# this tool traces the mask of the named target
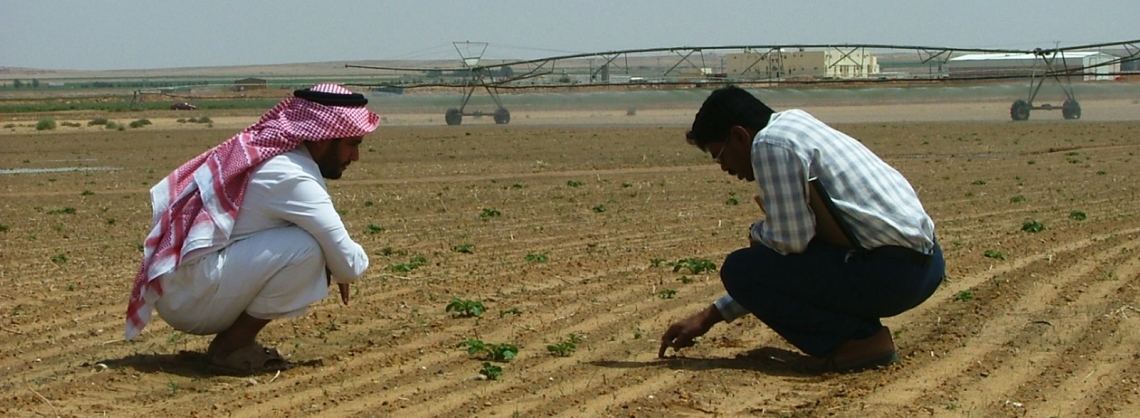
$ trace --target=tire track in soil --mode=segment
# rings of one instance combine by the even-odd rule
[[[423,384],[400,392],[386,393],[384,397],[370,399],[365,402],[353,402],[349,412],[359,412],[387,403],[394,406],[402,398],[410,399],[412,394],[424,396],[432,402],[448,400],[444,405],[468,395],[461,391],[448,390],[466,382],[437,382],[425,388]],[[567,331],[586,335],[593,334],[598,329],[605,327],[608,334],[614,328],[627,326],[618,315],[611,319],[605,319],[608,315],[605,314],[589,318],[578,316],[579,325],[564,324],[557,335],[565,335]],[[545,375],[559,370],[566,359],[551,358],[544,353],[537,356],[550,359],[536,363],[526,361],[527,357],[513,361],[503,367],[507,369],[518,368],[528,375]],[[639,305],[653,305],[655,301],[636,290],[625,290],[619,300],[626,301],[632,299],[641,301],[623,304],[617,303],[641,312],[651,313],[657,311],[650,308],[640,308]],[[546,333],[551,327],[558,326],[558,321],[573,318],[574,314],[568,314],[550,321],[540,321],[547,326],[537,328],[533,326],[533,321],[526,321],[520,326],[532,329],[532,333],[539,335]],[[607,351],[590,350],[589,355],[601,355],[628,349],[625,347],[619,346]],[[380,381],[373,380],[372,386],[401,386],[398,382]],[[526,347],[544,347],[545,343],[523,341],[519,344]],[[493,341],[504,332],[483,335],[484,340]],[[562,310],[574,312],[580,311],[576,306],[563,306]],[[466,362],[471,360],[464,353],[457,362]],[[455,395],[435,396],[431,394],[440,392],[453,393]],[[598,290],[585,289],[583,293],[598,294]],[[591,320],[595,325],[584,327],[580,324]],[[604,280],[591,284],[595,286],[605,286]],[[579,361],[584,353],[580,351],[575,356]],[[550,392],[543,395],[553,398],[555,394]],[[439,366],[440,362],[432,362],[432,368]],[[682,309],[687,310],[692,308],[682,306],[673,310]],[[457,407],[462,407],[462,403],[456,402]],[[532,349],[541,353],[541,348]],[[375,392],[379,390],[364,390],[368,392]],[[534,315],[528,315],[525,319],[529,319]],[[507,332],[515,332],[508,328]]]
[[[1071,265],[1061,268],[1068,263],[1054,259],[1036,273],[1020,274],[1026,279],[1010,281],[1002,287],[1015,286],[1012,292],[1019,295],[1004,316],[988,320],[983,327],[992,331],[988,334],[984,331],[974,338],[962,342],[963,347],[955,351],[975,356],[966,360],[954,355],[949,356],[950,364],[965,365],[958,375],[941,380],[940,386],[948,389],[932,391],[915,401],[921,405],[953,405],[964,410],[985,409],[1000,400],[1020,401],[1010,395],[1019,388],[1034,384],[1035,372],[1059,361],[1051,350],[1029,351],[1021,348],[1048,344],[1050,340],[1073,341],[1079,337],[1090,319],[1081,317],[1078,323],[1044,327],[1042,321],[1056,317],[1056,306],[1069,300],[1061,289],[1085,286],[1084,279],[1097,269],[1098,264],[1113,257],[1081,259]],[[1113,244],[1104,240],[1097,245],[1082,250],[1105,254],[1101,249],[1129,249],[1137,247],[1135,243]],[[958,404],[963,392],[969,392],[969,398],[990,400],[980,404]],[[1035,285],[1030,289],[1024,288],[1020,282],[1034,280],[1038,277],[1055,277]],[[1098,292],[1083,292],[1082,298],[1102,298],[1111,288],[1105,288]],[[1044,305],[1029,311],[1019,307],[1030,302]],[[984,415],[995,416],[999,411],[991,410]],[[1002,409],[1010,404],[998,404]],[[1048,338],[1041,333],[1048,330]],[[976,353],[979,349],[988,351]],[[1028,399],[1020,399],[1023,404]]]
[[[459,332],[447,332],[446,331],[438,335],[431,343],[425,343],[421,342],[422,338],[414,340],[407,340],[400,343],[400,347],[429,347],[436,348],[443,339],[450,339],[454,341],[459,339],[445,334],[452,334],[459,335]],[[443,359],[440,354],[432,353],[431,357],[432,361],[423,362],[411,366],[418,366],[425,365],[434,368],[442,366],[447,366],[458,362],[465,361],[467,356],[464,354],[458,359]],[[370,363],[377,356],[383,356],[391,353],[378,353],[374,355],[356,356],[349,363],[342,367],[352,370],[356,370],[364,364]],[[377,380],[373,379],[372,386],[382,385],[401,386],[396,383],[389,380]],[[407,397],[408,394],[402,392],[393,394],[386,399],[383,399],[378,402],[388,401],[392,402],[402,396]],[[638,296],[639,291],[635,289],[629,289],[625,291],[631,297],[645,299],[644,295]],[[442,357],[457,357],[454,353],[458,351],[457,349],[452,349],[443,353]],[[502,333],[494,333],[484,334],[483,338],[488,341],[493,341],[493,337]],[[371,390],[366,390],[361,386],[354,386],[350,388],[357,391],[375,392]],[[596,281],[591,284],[594,286],[601,286],[605,285],[606,281]],[[577,306],[563,306],[563,310],[577,310]],[[314,376],[323,377],[326,373],[311,373],[307,375]],[[383,370],[380,375],[388,375],[391,370]],[[450,329],[455,329],[463,324],[457,324]],[[313,389],[303,395],[315,393]],[[393,367],[401,367],[406,365],[401,364]],[[539,328],[535,331],[542,331],[544,328]],[[305,399],[309,399],[311,397],[301,396]],[[589,293],[589,289],[584,290],[584,292]],[[557,321],[551,321],[550,324],[554,324]],[[560,283],[567,286],[567,283]],[[414,350],[404,350],[407,351],[416,351]],[[252,414],[256,415],[257,411]],[[513,330],[507,330],[513,332]]]
[[[1074,326],[1085,331],[1076,336],[1062,336],[1058,338],[1075,342],[1058,352],[1051,364],[1042,365],[1036,379],[1021,386],[1009,398],[1023,400],[1025,409],[1063,416],[1098,416],[1108,411],[1119,410],[1121,406],[1107,400],[1104,392],[1116,388],[1115,382],[1104,382],[1105,378],[1129,375],[1128,366],[1137,359],[1135,350],[1140,344],[1140,333],[1133,332],[1140,321],[1124,313],[1140,293],[1136,285],[1140,280],[1140,257],[1133,246],[1121,252],[1120,256],[1129,258],[1116,271],[1122,279],[1110,280],[1093,277],[1087,282],[1092,291],[1077,286],[1067,294],[1079,293],[1079,298],[1073,301],[1074,306],[1059,306],[1059,315],[1084,315],[1091,319],[1089,323]],[[1131,389],[1136,390],[1140,387],[1133,382]],[[1118,399],[1123,397],[1106,397]]]
[[[908,363],[899,376],[862,401],[868,404],[922,405],[934,402],[935,406],[947,405],[932,398],[937,394],[945,393],[946,389],[938,389],[948,386],[950,391],[957,387],[946,383],[975,365],[987,353],[979,352],[973,347],[1002,347],[996,341],[1009,342],[1001,330],[1014,328],[1024,321],[1022,313],[991,318],[985,316],[1016,309],[1024,301],[1047,300],[1053,283],[1039,284],[1025,271],[1035,269],[1037,265],[1045,264],[1040,275],[1051,274],[1049,254],[1065,253],[1072,255],[1067,259],[1077,259],[1075,255],[1107,239],[1136,233],[1140,228],[1127,231],[1103,235],[1066,244],[967,278],[944,288],[941,293],[949,292],[954,295],[963,290],[972,289],[976,295],[1018,293],[1024,291],[1021,287],[1028,285],[1033,288],[1031,296],[1021,297],[1004,302],[992,299],[980,300],[973,306],[957,304],[950,297],[936,304],[924,304],[905,314],[915,323],[934,322],[921,335],[914,335],[912,330],[907,331],[912,340],[920,341],[906,358]],[[1096,263],[1071,260],[1068,268],[1074,268],[1078,271],[1093,271]],[[933,312],[938,312],[938,321],[912,319],[919,317],[931,317]],[[937,359],[932,359],[927,353],[933,350],[941,352]],[[997,280],[1003,277],[1015,277],[1013,281],[1001,282]],[[950,318],[953,322],[943,324],[942,317]],[[1061,283],[1067,283],[1077,278],[1071,277]],[[979,398],[972,392],[969,399]],[[968,318],[960,322],[954,318]],[[977,320],[969,319],[981,315]],[[1016,279],[1019,274],[1025,278]]]

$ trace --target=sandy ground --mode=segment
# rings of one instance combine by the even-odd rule
[[[386,113],[387,123],[365,143],[366,153],[330,190],[352,234],[371,253],[372,266],[345,307],[330,296],[299,319],[271,323],[262,336],[302,366],[279,374],[237,378],[205,372],[200,355],[210,337],[181,334],[157,319],[135,342],[122,342],[123,311],[150,218],[147,189],[174,167],[253,122],[252,116],[211,116],[214,125],[178,123],[171,114],[134,115],[119,122],[145,117],[154,123],[141,129],[104,130],[71,115],[82,127],[35,133],[31,116],[0,130],[0,170],[57,168],[62,171],[0,175],[0,302],[0,416],[542,416],[1003,417],[1140,416],[1140,313],[1137,309],[1140,251],[1135,152],[1140,152],[1140,107],[1128,101],[1085,101],[1085,119],[1065,122],[1058,112],[1037,112],[1029,122],[1009,122],[1008,104],[995,102],[884,106],[804,107],[858,137],[910,179],[936,223],[949,266],[945,285],[926,304],[887,320],[904,357],[901,365],[856,374],[808,376],[787,367],[795,350],[752,317],[713,329],[700,344],[673,360],[656,359],[657,339],[668,324],[704,307],[723,292],[715,272],[674,271],[670,264],[686,258],[706,258],[716,263],[744,242],[745,230],[760,215],[750,204],[753,186],[728,178],[682,138],[695,108],[644,110],[631,117],[619,110],[516,112],[508,126],[496,126],[487,118],[445,128],[439,115]],[[486,358],[457,346],[470,338],[519,346],[518,358],[502,363],[497,381],[479,378]],[[444,309],[453,298],[479,300],[488,308],[480,317],[457,317]],[[546,347],[579,336],[575,351],[558,357]],[[1040,233],[1022,231],[1028,220],[1045,225]],[[417,255],[427,262],[404,272]]]

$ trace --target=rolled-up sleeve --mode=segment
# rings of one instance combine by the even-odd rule
[[[361,277],[369,265],[368,257],[362,246],[351,239],[325,188],[314,179],[305,175],[283,181],[274,187],[276,193],[282,193],[281,197],[269,205],[269,209],[282,219],[301,227],[316,239],[323,252],[327,268],[331,271],[334,281],[341,283],[352,283]]]

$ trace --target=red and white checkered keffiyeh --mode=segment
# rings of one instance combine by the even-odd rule
[[[284,100],[262,116],[259,121],[223,143],[182,165],[151,189],[153,210],[152,229],[146,240],[143,260],[135,278],[126,316],[126,340],[136,337],[150,320],[156,302],[163,294],[161,283],[155,279],[176,269],[183,258],[192,252],[204,253],[227,246],[253,168],[268,159],[294,149],[304,141],[316,141],[366,135],[377,128],[379,116],[365,107],[328,106],[291,96]],[[353,94],[337,84],[321,84],[311,88],[312,91],[340,94]]]

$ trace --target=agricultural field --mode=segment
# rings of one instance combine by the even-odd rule
[[[152,124],[120,130],[88,125],[91,114],[56,114],[54,119],[80,125],[35,131],[38,115],[25,115],[0,133],[0,341],[0,416],[273,416],[860,417],[1033,417],[1140,416],[1140,196],[1140,107],[1133,101],[1102,105],[1088,101],[1085,120],[1069,121],[1043,113],[1027,122],[1010,122],[1003,103],[940,105],[817,107],[818,114],[865,143],[910,179],[933,218],[948,262],[945,284],[925,305],[883,322],[893,330],[902,364],[854,374],[804,375],[791,370],[795,350],[753,317],[717,326],[695,346],[667,359],[656,358],[660,335],[669,324],[707,306],[723,292],[716,270],[725,255],[746,243],[747,227],[759,217],[754,186],[729,177],[682,137],[696,107],[629,114],[582,111],[575,117],[517,111],[511,125],[497,126],[484,121],[445,128],[441,115],[384,114],[389,122],[364,141],[361,159],[328,186],[351,234],[370,252],[371,269],[354,287],[347,307],[332,295],[297,319],[271,322],[261,337],[300,365],[278,374],[241,377],[208,374],[201,356],[211,337],[177,333],[158,318],[133,342],[123,342],[124,310],[151,218],[148,189],[175,167],[254,122],[252,115],[214,115],[209,123],[179,123],[173,111],[119,118],[123,124],[144,117]],[[970,121],[978,105],[992,118]]]

